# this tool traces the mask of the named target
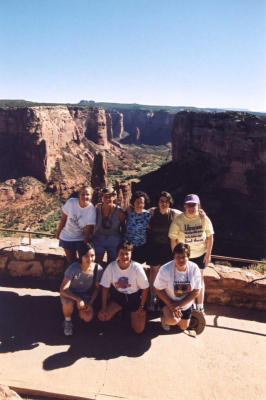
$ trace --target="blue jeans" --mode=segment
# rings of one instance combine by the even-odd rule
[[[103,256],[106,250],[107,254],[107,258],[108,262],[109,263],[115,260],[117,255],[117,247],[121,241],[121,236],[119,235],[109,235],[111,236],[96,234],[92,237],[91,241],[95,248],[95,250],[96,256],[103,257]]]

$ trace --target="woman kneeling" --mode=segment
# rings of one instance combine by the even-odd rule
[[[148,293],[149,283],[143,268],[139,263],[131,260],[133,246],[125,242],[119,245],[117,251],[117,260],[110,263],[104,271],[100,284],[102,287],[102,307],[97,317],[102,321],[108,321],[117,313],[121,310],[124,309],[130,312],[131,322],[131,326],[136,333],[140,333],[144,331],[146,320],[146,312],[144,308]],[[107,298],[110,290],[110,300],[107,305]]]
[[[95,252],[93,246],[84,244],[80,250],[81,254],[80,259],[69,266],[65,272],[65,275],[60,288],[60,295],[63,313],[65,318],[64,325],[64,334],[68,336],[72,335],[72,326],[71,317],[76,303],[80,318],[86,322],[90,322],[93,318],[94,312],[95,301],[99,293],[99,282],[102,276],[103,270],[101,266],[95,263]]]
[[[167,331],[169,331],[171,325],[178,325],[182,331],[188,328],[194,299],[198,296],[201,288],[201,274],[197,265],[189,260],[190,252],[189,245],[180,243],[173,249],[174,260],[161,267],[154,283],[157,295],[159,297],[163,304],[161,320],[162,328]]]

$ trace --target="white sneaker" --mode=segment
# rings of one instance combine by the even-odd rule
[[[170,325],[166,324],[161,317],[161,325],[163,330],[167,332],[171,331],[170,330]]]
[[[64,334],[65,336],[69,336],[73,335],[73,325],[71,321],[64,320]]]
[[[203,307],[199,307],[198,306],[197,311],[201,312],[205,317],[205,314],[206,316],[205,311]]]

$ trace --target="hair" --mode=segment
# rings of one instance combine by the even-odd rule
[[[133,245],[131,243],[124,241],[126,242],[121,242],[117,247],[117,255],[121,249],[126,250],[132,252],[133,250]]]
[[[174,202],[172,195],[168,192],[164,191],[162,191],[159,196],[158,199],[158,203],[161,197],[166,197],[169,202],[171,207],[173,206]]]
[[[80,250],[79,251],[79,260],[80,264],[82,262],[82,258],[88,251],[92,250],[96,251],[95,250],[92,244],[90,243],[83,243],[81,246]]]
[[[148,195],[146,195],[148,194],[142,191],[137,191],[135,192],[134,192],[130,200],[131,205],[135,206],[134,205],[135,201],[139,198],[143,197],[145,202],[145,207],[149,207],[148,206],[150,202],[150,199]]]
[[[83,185],[78,191],[78,195],[80,195],[80,194],[84,189],[88,189],[92,195],[92,188],[88,185]]]
[[[185,244],[181,242],[177,244],[173,250],[173,255],[178,254],[185,254],[189,259],[190,255],[190,246],[187,244]]]

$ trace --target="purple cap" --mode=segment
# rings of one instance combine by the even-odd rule
[[[186,196],[184,202],[185,203],[191,203],[200,204],[200,200],[198,196],[199,195],[194,194],[190,194]]]

